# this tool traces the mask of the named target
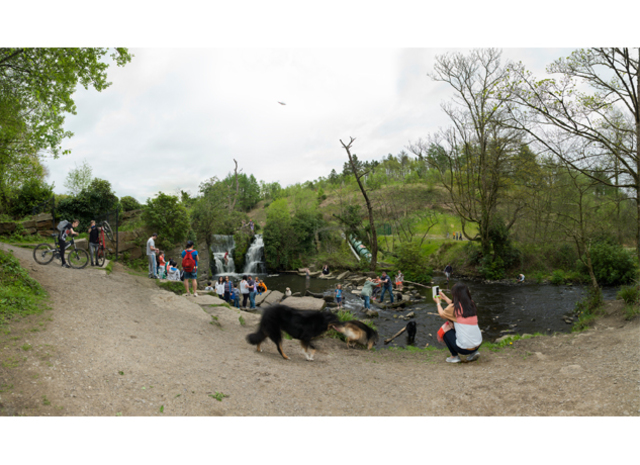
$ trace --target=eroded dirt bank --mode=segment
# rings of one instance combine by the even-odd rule
[[[620,315],[621,302],[607,303],[607,316],[598,321],[594,328],[582,333],[522,340],[499,352],[483,351],[479,361],[467,364],[446,364],[446,351],[422,353],[352,350],[338,340],[326,338],[317,341],[319,350],[313,362],[306,361],[296,341],[286,340],[283,347],[292,360],[282,360],[271,341],[263,345],[264,353],[259,353],[243,339],[256,326],[259,316],[222,307],[202,307],[192,300],[159,289],[150,279],[130,274],[117,264],[112,275],[91,267],[84,270],[62,269],[54,263],[41,267],[32,260],[32,250],[0,244],[4,250],[12,249],[30,273],[50,294],[51,310],[11,326],[12,333],[0,335],[0,415],[132,416],[191,415],[450,415],[561,415],[640,416],[640,329],[638,319],[627,323]],[[228,395],[218,402],[215,396]],[[213,314],[219,324],[211,324]]]

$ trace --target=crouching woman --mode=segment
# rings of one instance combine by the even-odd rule
[[[447,321],[438,332],[438,339],[445,342],[451,354],[445,361],[452,363],[462,362],[459,355],[465,355],[468,362],[479,359],[480,354],[478,350],[482,342],[482,335],[478,325],[476,304],[471,298],[468,287],[463,282],[457,282],[451,290],[453,301],[441,292],[434,299],[437,305],[439,315]],[[443,309],[441,303],[441,299],[447,303],[447,307]]]

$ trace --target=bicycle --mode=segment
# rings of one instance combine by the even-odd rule
[[[112,251],[106,248],[105,234],[110,241],[114,242],[112,229],[106,220],[100,223],[99,226],[101,228],[100,233],[99,240],[100,238],[98,250],[96,252],[96,263],[98,267],[103,267],[107,258],[111,259]]]
[[[33,253],[34,260],[41,265],[47,265],[55,258],[61,260],[60,248],[57,240],[58,234],[50,234],[54,241],[55,247],[51,247],[50,243],[43,243],[36,246]],[[66,243],[64,252],[66,257],[66,262],[72,267],[76,269],[81,269],[87,266],[89,259],[89,254],[85,250],[76,248],[74,239],[72,238],[70,242]]]

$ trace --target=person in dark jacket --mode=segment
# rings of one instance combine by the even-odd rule
[[[380,299],[380,303],[383,303],[385,294],[388,290],[390,297],[390,302],[394,304],[394,299],[392,286],[392,282],[390,276],[388,276],[386,272],[383,271],[380,279],[382,283],[382,289]]]

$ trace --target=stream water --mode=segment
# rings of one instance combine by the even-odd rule
[[[479,324],[485,341],[492,341],[506,333],[502,332],[512,330],[512,334],[570,332],[572,326],[564,322],[563,316],[574,309],[576,302],[584,296],[585,290],[583,286],[563,286],[528,284],[486,284],[477,281],[462,279],[469,287],[472,296],[478,307]],[[407,343],[405,336],[401,335],[385,347],[383,342],[405,326],[407,321],[393,317],[414,312],[417,325],[415,346],[424,347],[428,342],[431,346],[437,343],[436,334],[443,321],[440,317],[428,314],[437,312],[436,306],[431,297],[431,289],[420,288],[420,294],[427,299],[399,311],[381,309],[372,304],[372,309],[379,311],[379,317],[372,320],[379,330],[379,338],[377,348],[400,346],[404,347]],[[303,295],[308,288],[311,292],[331,295],[338,281],[334,280],[309,279],[293,274],[282,274],[277,276],[260,275],[270,289],[284,291],[288,286],[293,293],[299,292]],[[359,296],[351,294],[349,289],[345,291],[344,306],[361,319],[367,318],[363,312],[363,302]],[[604,299],[615,299],[618,288],[603,288]],[[435,276],[434,283],[446,289],[444,277]],[[458,281],[451,279],[450,287]]]

